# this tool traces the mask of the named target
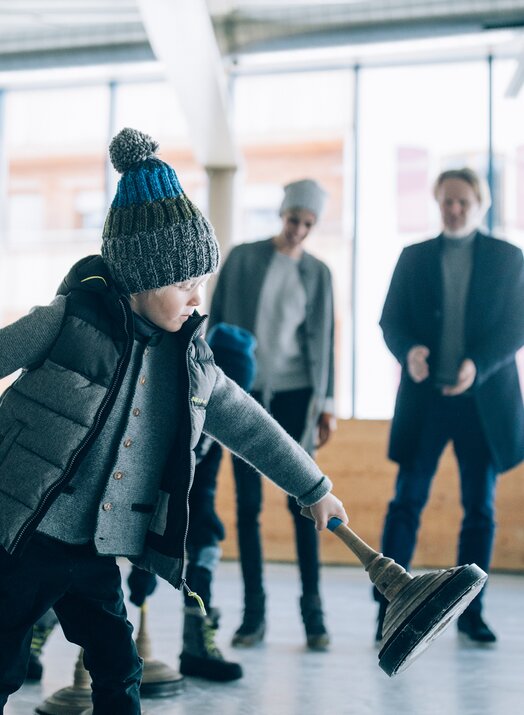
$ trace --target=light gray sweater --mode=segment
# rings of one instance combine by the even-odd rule
[[[305,318],[303,325],[303,337],[312,394],[304,432],[301,443],[306,450],[313,453],[318,419],[321,412],[334,412],[334,318],[331,274],[327,266],[321,261],[304,251],[297,263],[298,274],[306,295]],[[213,295],[209,320],[210,327],[222,321],[245,328],[254,334],[263,286],[276,249],[271,238],[253,243],[240,244],[232,249],[222,267]]]

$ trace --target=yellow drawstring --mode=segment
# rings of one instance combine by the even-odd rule
[[[108,285],[107,282],[103,276],[93,275],[95,276],[90,276],[83,279],[79,282],[85,282],[91,280],[98,279],[103,281],[106,286]]]
[[[207,613],[204,604],[203,600],[198,593],[195,592],[189,589],[186,584],[187,590],[187,592],[188,596],[193,598],[197,601],[203,616],[207,616]]]

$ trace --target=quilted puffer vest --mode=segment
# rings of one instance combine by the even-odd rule
[[[60,333],[44,361],[25,370],[4,394],[0,402],[0,545],[10,554],[19,554],[56,497],[68,484],[85,455],[100,432],[112,408],[127,369],[133,341],[133,319],[129,301],[115,290],[100,256],[91,256],[75,264],[58,291],[67,296],[66,309]],[[186,322],[181,347],[185,350],[187,371],[184,376],[188,398],[181,438],[172,448],[162,481],[158,504],[147,541],[150,548],[178,561],[183,558],[187,521],[187,497],[194,471],[194,449],[200,437],[205,419],[205,407],[216,382],[216,372],[211,351],[200,335],[204,318],[197,317]],[[181,571],[181,564],[176,563],[175,572]]]

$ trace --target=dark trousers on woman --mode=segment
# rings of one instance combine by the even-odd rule
[[[238,541],[246,601],[263,593],[263,558],[259,520],[262,504],[262,481],[260,473],[255,470],[242,460],[234,458],[233,463],[236,486]],[[319,594],[319,572],[318,537],[314,522],[300,515],[300,508],[294,498],[288,497],[287,504],[294,521],[296,545],[303,594],[307,596]],[[276,420],[295,440],[300,441],[305,427],[305,422],[311,394],[311,388],[276,393],[270,403],[269,411]],[[261,403],[261,393],[253,392],[253,397]]]
[[[444,397],[436,392],[432,395],[425,415],[413,459],[409,464],[401,465],[398,474],[395,493],[387,512],[382,540],[382,552],[408,569],[415,549],[421,513],[428,500],[431,485],[441,455],[448,441],[452,441],[459,469],[463,518],[460,531],[457,558],[458,564],[476,564],[485,571],[489,570],[495,531],[495,492],[497,476],[484,435],[474,400],[471,396]],[[482,608],[482,591],[468,607],[468,611],[480,613]]]
[[[142,663],[132,638],[132,627],[127,618],[121,587],[120,571],[114,558],[97,556],[92,545],[72,546],[37,534],[28,545],[21,557],[2,563],[2,579],[0,585],[0,713],[10,695],[24,683],[29,655],[33,624],[53,606],[67,639],[84,648],[84,663],[92,678],[93,715],[140,715],[139,688],[142,670]]]

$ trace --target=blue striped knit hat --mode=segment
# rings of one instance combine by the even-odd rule
[[[130,128],[125,128],[114,137],[109,146],[109,153],[113,166],[122,175],[104,225],[101,253],[114,279],[121,289],[130,294],[171,285],[214,272],[218,269],[220,254],[213,227],[184,193],[174,169],[155,156],[158,145],[150,136]]]

